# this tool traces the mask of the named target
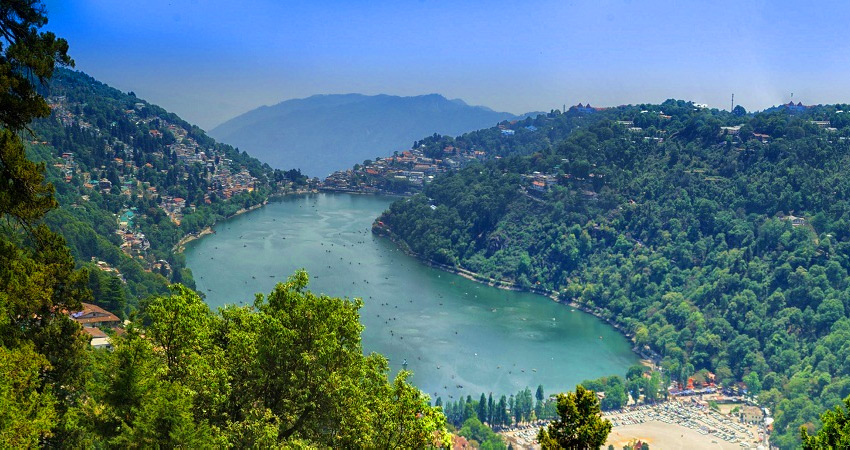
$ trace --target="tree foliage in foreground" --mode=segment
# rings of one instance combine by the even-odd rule
[[[67,54],[68,43],[49,32],[38,31],[47,21],[43,8],[36,0],[13,0],[0,2],[0,448],[25,447],[62,442],[71,426],[67,412],[81,402],[87,343],[80,336],[79,327],[68,318],[64,310],[78,308],[81,301],[88,299],[87,274],[77,270],[64,240],[40,222],[46,213],[56,206],[52,186],[44,182],[44,164],[35,164],[27,158],[20,134],[26,133],[25,127],[34,119],[48,116],[50,111],[45,101],[37,92],[38,85],[50,78],[56,66],[74,64]]]
[[[300,444],[338,448],[418,448],[448,443],[445,420],[439,408],[431,407],[429,398],[405,380],[409,373],[403,372],[390,382],[387,362],[380,354],[362,355],[359,316],[360,301],[317,295],[307,290],[308,274],[301,270],[266,296],[258,294],[253,306],[223,308],[215,315],[194,291],[174,284],[171,296],[157,297],[146,304],[143,313],[147,327],[130,329],[126,337],[117,340],[115,352],[96,352],[97,358],[89,388],[90,401],[82,413],[82,442],[100,442],[116,446],[134,445],[199,447],[210,446],[262,447]]]
[[[821,415],[821,420],[823,426],[815,435],[810,435],[805,427],[801,427],[801,437],[804,450],[822,450],[843,449],[850,448],[850,396],[844,399],[844,406],[836,406],[834,410],[828,410]]]
[[[543,449],[558,449],[562,448],[575,450],[594,449],[601,448],[612,428],[611,422],[602,418],[598,400],[594,392],[586,389],[582,385],[577,385],[575,393],[571,392],[559,394],[557,407],[559,418],[549,424],[547,428],[541,428],[538,434],[538,440]]]

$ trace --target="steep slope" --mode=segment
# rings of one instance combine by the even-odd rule
[[[746,116],[700,109],[682,101],[596,111],[574,109],[566,116],[587,117],[588,122],[559,144],[528,156],[509,156],[439,176],[414,198],[397,201],[376,223],[376,231],[385,232],[424,258],[530,288],[556,290],[561,300],[574,302],[618,325],[632,336],[638,349],[653,350],[667,380],[686,386],[693,380],[715,379],[730,388],[744,387],[776,415],[771,443],[789,449],[799,446],[799,426],[817,422],[817,412],[834,406],[850,393],[850,229],[850,153],[848,105],[781,108]],[[463,137],[440,144],[465,149],[471,144]]]
[[[107,86],[80,72],[58,69],[49,85],[42,89],[52,109],[51,117],[31,123],[33,134],[26,143],[29,158],[46,164],[46,177],[55,187],[60,207],[45,216],[45,223],[65,237],[77,263],[91,268],[90,287],[95,294],[95,301],[120,315],[126,305],[133,306],[137,300],[153,294],[166,292],[167,282],[194,283],[182,257],[173,253],[173,247],[181,238],[241,209],[261,203],[272,193],[304,180],[295,172],[283,173],[206,136],[203,131],[155,105]]]
[[[210,130],[210,136],[246,151],[276,168],[294,167],[311,176],[326,176],[332,172],[380,155],[409,147],[413,140],[435,133],[453,135],[489,126],[503,120],[515,118],[512,114],[493,111],[484,107],[470,106],[459,100],[449,100],[437,94],[409,97],[383,95],[369,96],[357,94],[317,95],[302,99],[288,100],[273,106],[263,106],[228,121]]]

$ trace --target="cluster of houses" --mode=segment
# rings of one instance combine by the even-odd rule
[[[56,118],[61,122],[64,127],[70,127],[75,126],[86,130],[94,128],[92,124],[86,121],[82,118],[72,113],[70,109],[66,107],[67,105],[67,100],[65,96],[56,96],[48,98],[48,104]]]
[[[212,189],[215,192],[221,197],[227,199],[236,194],[243,192],[251,192],[256,188],[257,179],[251,175],[247,169],[242,166],[239,171],[234,172],[229,168],[233,166],[229,159],[223,158],[224,164],[220,164],[217,168],[216,172],[210,178]],[[205,201],[209,200],[209,193],[205,195]]]
[[[94,257],[92,257],[91,260],[101,271],[113,274],[120,280],[126,283],[126,281],[121,273],[117,268],[113,267],[108,263],[102,260],[98,260]]]
[[[187,131],[183,128],[174,124],[168,124],[167,129],[175,138],[176,142],[168,146],[169,150],[175,152],[178,160],[186,164],[199,163],[206,164],[208,168],[214,168],[214,161],[210,160],[194,139],[189,136]],[[161,137],[161,133],[157,130],[150,130],[151,135],[156,138]]]
[[[592,107],[589,103],[585,105],[579,102],[579,104],[571,106],[568,111],[576,112],[581,113],[592,113],[605,110],[607,108],[601,107]]]
[[[146,254],[150,247],[150,243],[145,236],[136,225],[135,221],[136,213],[136,207],[124,210],[118,217],[118,226],[116,233],[122,240],[120,247],[123,252],[132,257],[138,257],[143,258]]]
[[[177,164],[188,165],[198,164],[204,166],[210,191],[204,196],[207,202],[211,201],[210,194],[215,194],[221,198],[229,198],[237,193],[254,190],[258,180],[250,174],[246,168],[236,164],[211,148],[205,149],[198,144],[181,125],[170,123],[165,119],[155,115],[144,117],[139,116],[139,111],[145,107],[145,103],[137,102],[132,109],[124,110],[125,116],[136,125],[150,125],[154,123],[161,129],[151,129],[147,132],[154,138],[163,138],[163,129],[174,137],[174,142],[166,147],[168,156],[162,150],[151,153],[160,158],[166,158],[172,153],[176,155]],[[157,195],[156,188],[148,183],[138,183],[134,174],[145,168],[154,168],[149,162],[138,168],[134,161],[134,148],[125,142],[113,138],[106,146],[105,150],[109,153],[118,148],[122,149],[128,159],[115,157],[112,162],[119,171],[120,188],[123,195],[139,197]],[[72,112],[72,107],[64,96],[50,97],[50,105],[55,116],[66,126],[78,126],[93,130],[99,135],[103,135],[98,129]],[[64,172],[66,182],[70,182],[74,174],[80,173],[72,153],[67,152],[62,154],[62,161],[55,165]],[[92,179],[90,173],[82,173],[85,187],[107,193],[111,191],[114,183],[106,178]],[[173,199],[161,199],[160,207],[178,224],[185,204],[181,205]],[[105,172],[108,167],[100,166],[101,172]]]
[[[186,206],[186,200],[180,197],[175,197],[167,195],[161,195],[159,207],[166,213],[173,223],[179,226],[183,216],[183,211]]]
[[[321,190],[380,193],[388,190],[387,186],[393,182],[400,183],[410,192],[417,190],[430,181],[439,173],[460,167],[465,163],[477,159],[483,159],[487,155],[482,151],[463,151],[452,146],[446,146],[443,151],[443,157],[438,159],[426,157],[421,148],[406,150],[386,158],[379,158],[364,165],[358,165],[348,170],[334,172],[318,185]]]
[[[61,156],[61,161],[54,164],[54,167],[58,168],[62,172],[63,178],[66,182],[70,182],[73,176],[77,171],[77,165],[74,159],[73,153],[69,152],[63,152]],[[40,144],[46,144],[46,142],[37,142]],[[35,144],[36,142],[32,142]]]
[[[123,112],[126,118],[137,125],[150,125],[152,129],[148,131],[151,137],[161,139],[164,133],[170,133],[174,138],[174,142],[151,154],[161,159],[176,158],[175,164],[184,166],[199,165],[203,167],[209,191],[203,196],[206,203],[212,203],[212,195],[227,199],[241,192],[253,192],[258,181],[248,170],[211,148],[206,149],[200,146],[184,127],[155,115],[144,116],[140,112],[147,104],[139,102]],[[112,136],[105,144],[104,151],[114,156],[106,165],[90,168],[91,172],[82,171],[72,152],[63,152],[54,166],[61,171],[65,182],[71,183],[75,176],[82,181],[83,187],[107,195],[117,193],[114,188],[119,187],[121,196],[158,199],[158,205],[175,224],[179,225],[187,208],[195,208],[183,198],[162,194],[149,182],[140,182],[136,176],[142,171],[155,168],[150,162],[137,166],[134,146]],[[117,218],[118,226],[116,233],[122,240],[121,249],[130,256],[144,259],[151,244],[138,227],[139,212],[133,208],[122,211]],[[49,97],[49,104],[55,117],[66,127],[78,127],[90,130],[99,136],[107,135],[73,111],[79,111],[78,105],[69,102],[65,96]],[[118,172],[118,179],[107,179],[105,174],[114,168]],[[148,270],[161,268],[161,264],[154,261]],[[49,143],[35,141],[34,145],[46,145]],[[81,199],[88,201],[89,197],[86,193]]]

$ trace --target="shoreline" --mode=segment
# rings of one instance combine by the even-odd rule
[[[626,330],[620,325],[608,318],[603,316],[599,308],[591,308],[571,300],[560,300],[558,291],[532,288],[525,288],[507,280],[502,280],[484,276],[475,272],[459,267],[448,266],[425,258],[411,250],[405,242],[397,238],[391,230],[384,225],[377,225],[376,221],[372,227],[373,233],[387,238],[408,255],[429,266],[450,273],[457,275],[475,282],[505,290],[532,293],[550,298],[552,301],[578,309],[599,319],[615,329],[631,343],[634,335]],[[652,359],[641,353],[636,347],[632,347],[632,351],[640,358],[640,364],[655,369],[655,363]]]
[[[408,255],[428,266],[457,275],[472,281],[505,290],[520,292],[526,292],[547,297],[553,301],[582,311],[591,315],[604,322],[615,329],[631,343],[634,335],[612,320],[603,316],[601,310],[577,303],[573,300],[560,300],[558,291],[522,287],[513,282],[484,276],[480,274],[461,267],[448,266],[422,257],[411,250],[408,245],[396,237],[389,228],[383,225],[377,225],[377,218],[372,227],[373,233],[387,238]],[[272,194],[262,202],[249,208],[243,208],[221,220],[227,220],[237,216],[260,208],[268,204],[270,199],[298,195],[320,193],[355,194],[354,192],[302,190],[291,192]],[[218,221],[198,232],[186,235],[174,246],[173,251],[177,253],[182,253],[188,243],[214,233],[213,227],[220,222]],[[655,369],[655,360],[632,347],[632,351],[640,358],[640,364]],[[386,195],[361,192],[357,195]]]
[[[172,248],[172,253],[182,253],[188,243],[196,240],[208,235],[216,233],[213,228],[221,221],[230,219],[243,214],[260,208],[268,204],[270,200],[284,198],[290,196],[324,193],[372,196],[382,196],[402,198],[408,197],[409,195],[378,192],[374,192],[351,191],[324,188],[316,190],[297,190],[289,192],[270,194],[263,202],[248,208],[243,208],[231,215],[216,221],[198,232],[185,234]]]
[[[340,188],[326,187],[320,187],[318,190],[319,193],[350,194],[355,195],[363,195],[382,196],[404,198],[410,197],[416,193],[402,193],[404,194],[381,191],[377,191],[373,192],[354,189],[350,190]]]
[[[215,233],[213,228],[221,221],[230,219],[238,216],[258,209],[268,204],[270,200],[295,195],[301,195],[315,193],[317,191],[309,190],[296,190],[291,192],[277,193],[272,193],[261,202],[248,208],[241,208],[234,213],[221,219],[214,221],[211,225],[206,227],[198,232],[194,233],[189,233],[183,236],[172,248],[173,253],[178,254],[184,251],[187,244],[203,237]]]

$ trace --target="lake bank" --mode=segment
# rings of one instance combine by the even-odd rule
[[[631,341],[634,334],[609,318],[604,316],[602,310],[598,308],[592,308],[574,301],[561,299],[558,291],[524,287],[511,281],[489,277],[458,266],[448,266],[423,257],[412,251],[408,245],[394,234],[387,226],[376,221],[372,226],[373,233],[388,239],[404,252],[422,263],[431,267],[463,277],[472,281],[500,289],[521,292],[526,292],[547,297],[557,303],[575,308],[592,315],[605,322],[610,326],[618,331],[622,336]],[[640,352],[637,348],[632,348],[633,352],[642,358],[641,364],[654,368],[656,364],[655,360]]]
[[[185,245],[206,235],[215,234],[213,228],[219,221],[215,221],[212,225],[208,226],[196,233],[189,233],[179,240],[171,250],[175,253],[182,253],[185,249]],[[260,208],[268,203],[268,199],[267,199],[260,203],[247,208],[242,208],[238,210],[233,214],[225,217],[221,220],[226,220]]]
[[[492,287],[468,279],[469,273],[457,277],[403,253],[394,243],[370,233],[371,221],[386,209],[394,199],[362,195],[320,194],[305,196],[288,196],[249,213],[219,223],[214,234],[186,245],[187,266],[192,269],[199,289],[212,309],[225,304],[251,304],[255,292],[269,293],[277,282],[302,267],[311,275],[310,291],[336,296],[361,297],[365,303],[360,312],[364,352],[379,352],[389,359],[392,373],[402,368],[404,361],[414,373],[412,382],[425,392],[447,400],[462,394],[488,392],[509,394],[542,384],[548,393],[570,389],[583,380],[613,374],[623,375],[628,367],[639,362],[627,340],[611,326],[589,314],[549,302],[541,302],[538,294]]]
[[[313,193],[317,193],[317,191],[312,191],[303,189],[299,189],[291,192],[277,193],[270,194],[263,202],[247,208],[242,208],[238,210],[233,214],[225,217],[220,220],[227,220],[246,213],[252,211],[256,210],[266,205],[271,200],[277,198],[281,198],[292,195],[301,195]],[[210,234],[215,234],[213,227],[220,221],[215,221],[214,223],[195,233],[189,233],[183,236],[172,248],[172,252],[177,253],[182,253],[185,249],[186,244]]]

